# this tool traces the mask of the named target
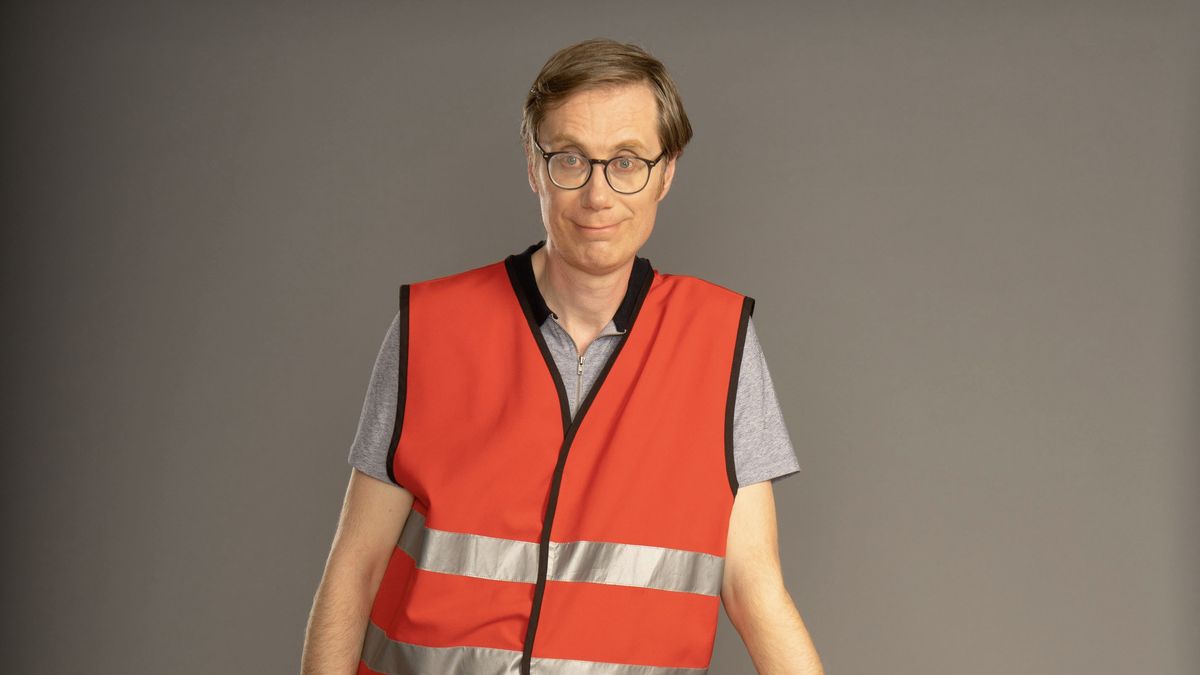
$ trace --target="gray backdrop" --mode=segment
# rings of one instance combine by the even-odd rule
[[[523,93],[553,50],[596,34],[640,42],[673,69],[696,130],[644,254],[661,270],[701,276],[757,297],[756,321],[804,471],[777,486],[782,557],[788,585],[830,673],[1200,673],[1198,341],[1200,10],[1195,2],[823,2],[797,5],[606,2],[584,4],[214,3],[8,3],[3,18],[4,491],[3,658],[6,672],[171,673],[293,672],[350,469],[345,462],[376,351],[395,309],[397,285],[496,261],[544,236],[516,138]],[[744,646],[723,616],[712,673],[752,673]]]

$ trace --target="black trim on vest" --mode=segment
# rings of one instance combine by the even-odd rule
[[[753,313],[755,299],[749,296],[744,296],[739,321],[731,370],[725,416],[725,455],[727,475],[732,493],[736,498],[739,486],[736,470],[736,462],[734,454],[733,434],[734,426],[734,413],[738,383],[747,330],[750,317]]]
[[[532,334],[545,362],[551,365],[550,370],[560,403],[560,410],[561,420],[565,434],[571,423],[571,417],[566,389],[540,328],[540,324],[537,319],[537,310],[533,305],[533,298],[523,291],[521,278],[522,270],[529,265],[522,266],[518,261],[517,257],[510,255],[504,262],[509,279]]]
[[[394,474],[394,459],[401,433],[406,401],[409,339],[409,300],[410,284],[400,285],[399,300],[398,353],[397,403],[392,435],[386,463],[387,476],[396,484],[400,485]]]
[[[653,276],[648,260],[635,257],[635,263],[625,298],[617,314],[623,318],[617,327],[628,331],[621,336],[612,353],[577,411],[575,418],[571,419],[566,391],[560,373],[541,332],[540,325],[550,313],[547,307],[539,318],[537,301],[541,301],[540,308],[546,307],[536,286],[529,257],[532,252],[544,244],[544,240],[531,246],[520,255],[510,255],[505,261],[508,275],[530,329],[553,379],[558,393],[563,417],[564,435],[552,479],[539,545],[539,561],[538,574],[520,667],[520,675],[530,675],[532,654],[548,572],[549,541],[565,466],[571,444],[581,423],[628,339],[630,332],[651,285]],[[644,271],[639,274],[639,265]]]
[[[509,259],[516,263],[516,277],[519,282],[518,289],[527,299],[537,326],[541,325],[552,313],[538,287],[532,267],[531,258],[533,252],[545,245],[546,241],[542,240],[526,248],[522,253],[510,255]],[[653,276],[652,266],[649,260],[635,255],[634,261],[627,284],[627,288],[621,303],[612,319],[619,331],[626,331],[632,323],[634,308],[636,301],[637,289],[641,288],[647,279]]]

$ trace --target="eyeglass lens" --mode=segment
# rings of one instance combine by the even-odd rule
[[[633,157],[616,157],[604,168],[610,186],[618,192],[629,193],[640,191],[648,182],[650,167],[641,159]],[[549,174],[554,183],[560,187],[570,189],[581,187],[588,179],[592,165],[586,158],[574,153],[566,153],[553,156],[549,163]]]

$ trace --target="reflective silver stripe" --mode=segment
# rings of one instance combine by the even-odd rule
[[[711,554],[655,546],[595,541],[551,542],[547,575],[548,580],[599,583],[640,587],[716,596],[720,594],[725,558]],[[498,580],[537,583],[538,543],[471,534],[457,533],[427,528],[422,514],[412,508],[400,537],[399,546],[411,556],[419,569]]]
[[[561,542],[551,542],[549,578],[564,581],[576,581],[644,587],[709,595],[720,595],[724,558],[708,554],[654,546],[594,541]]]
[[[400,537],[399,546],[415,560],[418,569],[498,580],[523,582],[533,584],[537,583],[538,561],[538,543],[528,542],[470,534],[458,533],[426,528],[424,515],[412,508]]]
[[[706,675],[708,668],[689,668],[667,667],[563,659],[533,658],[531,662],[531,672],[535,675],[695,675]]]
[[[371,670],[388,675],[440,675],[454,673],[466,673],[482,675],[505,675],[518,673],[523,651],[469,646],[439,647],[422,646],[390,639],[382,628],[369,620],[364,641],[362,660]]]
[[[371,670],[388,675],[441,675],[451,673],[469,673],[473,675],[507,675],[519,673],[522,651],[468,646],[442,647],[429,647],[390,639],[383,630],[373,622],[368,622],[362,657],[363,661]],[[535,658],[531,659],[531,672],[537,675],[707,675],[707,669],[663,667],[567,659]]]

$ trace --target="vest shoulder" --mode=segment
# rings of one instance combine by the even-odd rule
[[[436,277],[414,280],[402,283],[414,288],[419,287],[423,290],[428,291],[438,289],[450,289],[473,285],[495,277],[497,274],[507,275],[503,259],[465,270]]]
[[[514,298],[505,263],[501,260],[446,275],[401,283],[401,305],[422,306],[422,316],[446,318],[462,312],[465,307],[477,308],[499,305],[509,298]]]
[[[658,272],[658,283],[666,287],[673,287],[687,291],[692,294],[729,300],[740,300],[747,295],[724,285],[694,275],[677,274]]]

